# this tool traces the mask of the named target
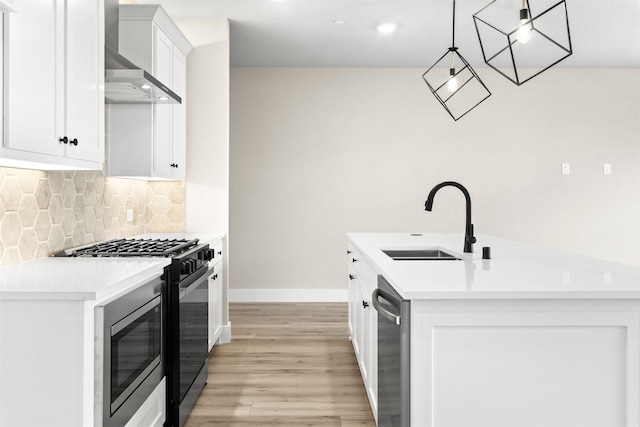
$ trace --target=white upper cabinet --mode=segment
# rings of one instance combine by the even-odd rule
[[[140,177],[150,179],[184,180],[186,172],[186,57],[193,47],[159,5],[120,5],[119,39],[119,52],[138,66],[148,71],[157,79],[182,98],[182,104],[110,104],[109,109],[109,175],[114,176]]]
[[[72,1],[68,0],[22,0],[13,3],[14,13],[4,14],[4,88],[5,108],[3,142],[0,152],[0,165],[46,169],[102,169],[104,154],[104,8],[101,0]]]

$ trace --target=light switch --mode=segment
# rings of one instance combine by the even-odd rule
[[[603,174],[606,175],[611,175],[612,173],[612,167],[611,163],[604,163],[603,166]]]
[[[133,209],[127,209],[126,212],[126,221],[129,222],[133,222],[134,218]]]
[[[561,168],[562,175],[569,175],[570,173],[570,164],[568,163],[562,163]]]

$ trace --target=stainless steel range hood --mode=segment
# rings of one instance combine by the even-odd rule
[[[105,102],[115,104],[148,104],[152,103],[173,104],[180,104],[183,99],[154,77],[147,71],[137,66],[118,52],[119,39],[119,0],[105,0]]]

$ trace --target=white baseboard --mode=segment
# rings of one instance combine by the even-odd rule
[[[220,344],[227,344],[231,342],[231,322],[230,323],[229,321],[227,325],[223,325],[222,328],[221,334],[219,340]]]
[[[229,289],[229,302],[262,302],[266,303],[279,302],[348,302],[348,293],[347,289]]]

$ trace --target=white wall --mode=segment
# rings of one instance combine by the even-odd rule
[[[218,20],[209,19],[176,21],[180,28],[194,47],[187,59],[187,145],[186,210],[186,228],[188,232],[202,232],[206,231],[228,233],[229,227],[229,43],[229,25],[227,20]]]
[[[552,69],[518,88],[490,69],[478,70],[494,96],[456,123],[450,118],[429,92],[418,69],[325,69],[232,68],[231,73],[230,186],[230,243],[232,275],[231,289],[346,289],[345,232],[439,231],[464,232],[464,197],[454,188],[443,190],[436,197],[433,212],[424,212],[424,202],[430,189],[440,181],[455,180],[466,186],[471,193],[476,233],[492,234],[628,264],[640,264],[640,70],[584,70]],[[560,175],[562,162],[571,162],[571,176]],[[613,175],[604,176],[602,171],[604,162],[613,164]]]
[[[185,224],[187,232],[209,232],[229,234],[229,66],[230,56],[229,33],[229,23],[226,19],[178,20],[177,24],[194,47],[187,59],[187,173],[185,185]],[[228,302],[228,291],[230,274],[228,248],[228,239],[223,240],[223,249],[226,255],[223,259],[223,299]],[[228,305],[224,303],[223,324],[229,324]]]

